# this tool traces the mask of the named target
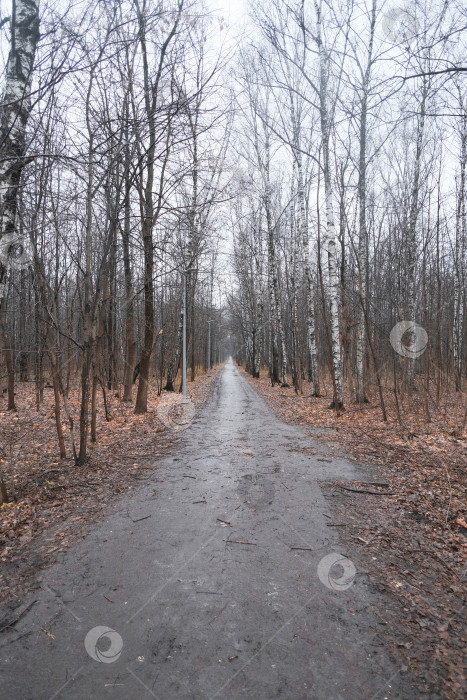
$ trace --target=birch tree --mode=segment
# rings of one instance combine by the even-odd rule
[[[340,288],[337,259],[337,237],[334,216],[330,145],[332,110],[330,106],[330,70],[331,66],[329,51],[324,44],[323,31],[323,5],[322,0],[314,1],[316,25],[315,40],[318,52],[319,67],[318,91],[323,163],[322,165],[325,195],[326,227],[326,237],[323,248],[327,251],[330,309],[333,376],[334,394],[332,405],[338,410],[343,407],[343,379],[342,352],[340,336],[340,310],[339,306]],[[305,38],[307,31],[304,23],[302,26]]]
[[[0,300],[4,297],[6,276],[10,259],[14,258],[16,245],[21,243],[17,237],[17,203],[22,171],[27,161],[26,154],[26,128],[31,108],[31,89],[35,52],[39,37],[39,26],[38,3],[34,0],[17,0],[12,4],[11,31],[11,42],[1,106],[0,123],[0,242],[2,246],[2,258],[0,262]]]
[[[365,317],[367,302],[367,270],[368,248],[367,215],[367,131],[370,85],[371,75],[374,62],[373,50],[375,34],[377,2],[372,0],[369,18],[369,30],[367,47],[366,63],[358,62],[361,84],[359,100],[359,143],[358,166],[358,248],[357,257],[358,279],[358,295],[359,299],[356,336],[356,370],[355,374],[356,386],[355,399],[357,403],[364,403],[368,401],[365,391],[364,378],[364,361],[366,340]]]
[[[15,410],[14,389],[14,370],[5,316],[6,310],[6,280],[10,265],[21,266],[29,262],[25,247],[25,241],[19,238],[17,224],[18,197],[22,172],[27,162],[26,149],[26,130],[31,108],[31,87],[35,54],[39,36],[39,24],[38,3],[34,0],[17,0],[12,3],[12,15],[10,21],[11,39],[0,113],[0,324],[2,331],[8,375],[8,410]]]

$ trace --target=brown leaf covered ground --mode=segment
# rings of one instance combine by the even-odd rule
[[[85,535],[90,525],[103,511],[111,498],[133,487],[146,478],[173,443],[176,434],[159,419],[157,411],[161,404],[173,403],[174,407],[168,414],[169,423],[180,399],[180,394],[163,392],[159,398],[155,389],[150,388],[147,415],[133,415],[134,405],[122,402],[113,392],[108,392],[110,420],[106,421],[101,397],[99,406],[96,443],[90,443],[89,460],[85,467],[74,466],[67,427],[64,423],[68,458],[59,460],[53,403],[53,388],[44,388],[44,401],[38,413],[35,407],[34,384],[17,384],[16,396],[17,412],[6,411],[7,397],[0,398],[0,471],[3,475],[11,502],[3,504],[0,509],[0,602],[13,601],[18,595],[39,585],[40,568],[52,562],[75,541]],[[213,370],[211,379],[202,373],[193,383],[188,383],[187,394],[198,409],[206,400],[217,371]],[[70,392],[69,402],[77,426],[79,409],[79,392]]]
[[[382,636],[403,670],[410,668],[419,680],[420,697],[465,698],[467,693],[464,661],[467,645],[465,608],[467,535],[466,475],[467,471],[467,435],[463,424],[466,408],[465,394],[445,394],[439,407],[429,405],[430,419],[428,423],[424,396],[416,392],[411,400],[406,396],[400,403],[401,424],[395,420],[396,411],[390,394],[386,397],[389,421],[383,422],[376,392],[364,406],[348,405],[340,418],[330,408],[330,391],[323,398],[313,398],[306,383],[304,396],[297,396],[292,388],[272,387],[268,377],[257,380],[247,377],[280,418],[289,423],[309,426],[315,435],[335,450],[374,467],[375,480],[384,482],[383,486],[365,486],[359,483],[337,482],[322,484],[331,505],[335,521],[346,526],[338,528],[342,539],[351,549],[357,570],[367,572],[375,587],[386,594],[387,609],[374,611],[381,620]],[[356,493],[348,488],[374,491],[378,493]]]

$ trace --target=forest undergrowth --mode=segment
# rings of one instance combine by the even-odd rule
[[[68,425],[64,425],[68,458],[60,460],[55,423],[53,388],[44,388],[44,400],[38,412],[35,407],[35,388],[33,383],[18,383],[16,394],[17,412],[6,411],[6,398],[0,398],[0,424],[1,468],[9,500],[0,507],[0,602],[16,606],[24,592],[40,585],[40,569],[55,560],[78,539],[85,535],[89,527],[103,512],[112,498],[133,488],[148,478],[171,447],[178,434],[160,419],[158,409],[171,403],[174,407],[164,413],[169,424],[173,413],[175,421],[180,397],[178,392],[163,392],[159,397],[155,387],[150,387],[147,414],[134,415],[134,403],[124,403],[110,390],[107,395],[109,420],[106,420],[102,395],[99,399],[97,419],[97,441],[90,444],[90,453],[85,467],[75,465],[72,457]],[[209,396],[211,384],[217,373],[215,368],[210,379],[203,373],[187,386],[188,396],[199,409]],[[70,392],[69,405],[77,420],[79,409],[79,393],[77,389]]]

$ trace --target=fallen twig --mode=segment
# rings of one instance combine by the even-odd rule
[[[372,482],[364,481],[350,480],[350,483],[355,484],[359,484],[367,486],[380,486],[385,488],[389,488],[389,483],[384,481],[380,481]]]
[[[248,541],[239,541],[229,540],[223,540],[223,542],[229,543],[233,543],[240,544],[257,546],[257,543],[253,543]]]
[[[134,519],[129,516],[133,523],[137,523],[138,522],[149,518],[152,517],[150,513],[149,515],[141,517],[141,518]]]
[[[216,520],[227,525],[231,526],[231,523],[228,521],[226,521],[220,518],[217,518]]]
[[[290,549],[293,550],[314,551],[311,549],[313,548],[298,546],[291,546]]]
[[[347,491],[364,494],[379,495],[399,495],[403,493],[403,492],[376,491],[372,490],[355,489],[353,488],[344,486],[340,484],[334,484],[337,486]]]

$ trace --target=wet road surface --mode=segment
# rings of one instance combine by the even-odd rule
[[[44,572],[42,590],[35,594],[36,603],[15,627],[0,637],[0,697],[15,700],[57,699],[194,700],[221,698],[264,700],[414,698],[407,675],[402,676],[381,647],[384,628],[368,608],[385,604],[369,588],[366,575],[353,567],[352,554],[339,544],[337,528],[328,527],[330,512],[318,484],[318,479],[363,479],[371,473],[329,453],[300,428],[281,423],[230,362],[216,378],[211,398],[192,425],[179,438],[173,455],[163,460],[145,484],[109,505],[108,517],[95,526],[84,541],[68,550],[62,560]]]

